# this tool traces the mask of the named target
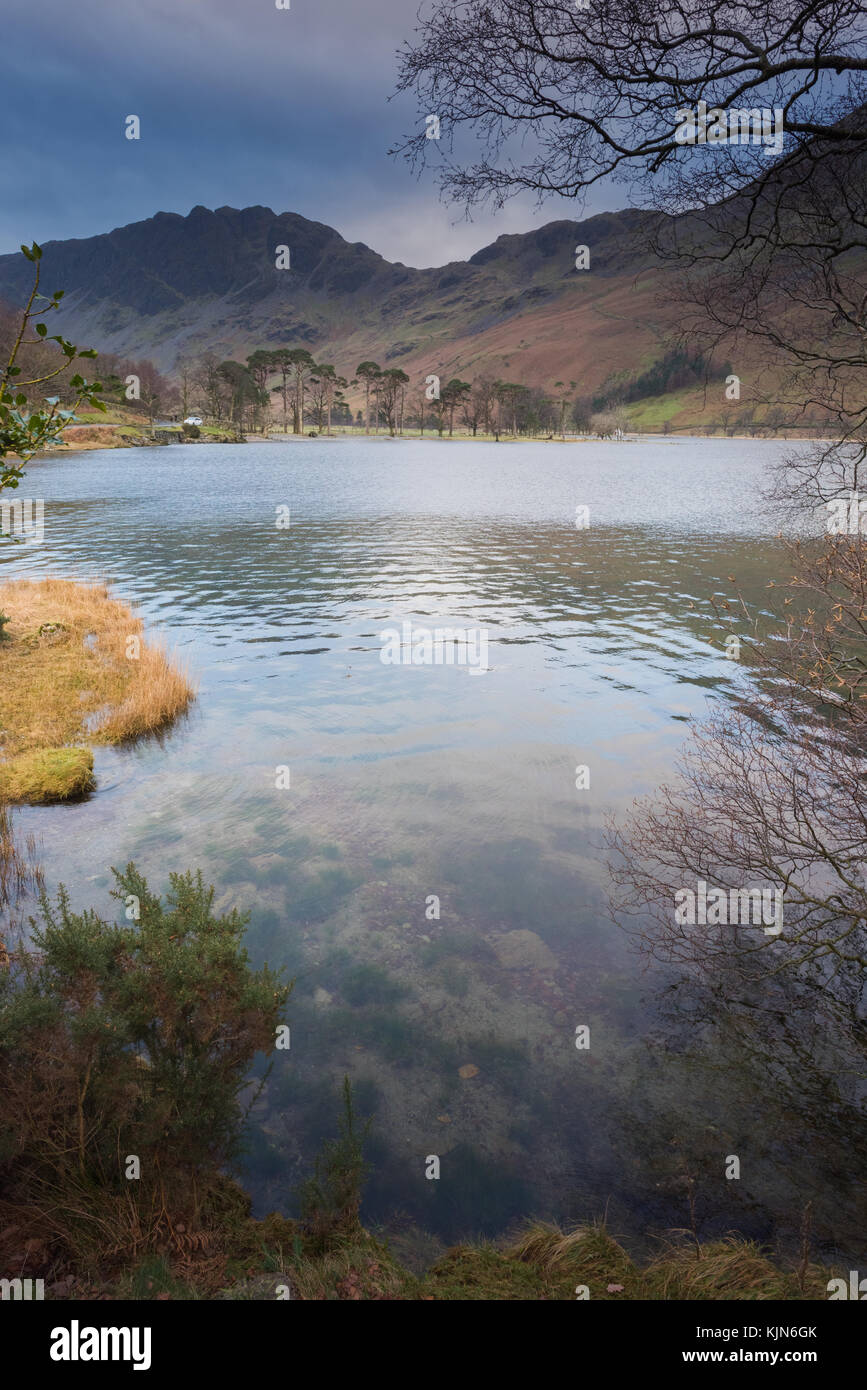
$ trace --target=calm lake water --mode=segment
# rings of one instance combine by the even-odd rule
[[[192,714],[166,736],[125,750],[96,749],[97,792],[82,805],[22,811],[21,825],[41,835],[48,887],[66,882],[75,904],[113,913],[109,867],[133,860],[161,887],[171,870],[198,866],[216,887],[218,907],[250,910],[250,951],[297,978],[290,1004],[291,1050],[277,1054],[266,1090],[254,1106],[245,1176],[259,1210],[292,1210],[293,1192],[336,1120],[339,1079],[351,1075],[360,1112],[373,1116],[366,1215],[423,1258],[441,1241],[499,1231],[524,1214],[572,1221],[601,1216],[636,1249],[650,1232],[688,1225],[685,1174],[693,1176],[701,1236],[733,1230],[791,1246],[805,1201],[812,1200],[815,1237],[846,1259],[865,1254],[856,1118],[814,1056],[777,1067],[786,1022],[732,1037],[727,1009],[641,961],[606,911],[603,818],[671,777],[689,718],[732,691],[733,665],[716,646],[708,599],[734,573],[753,596],[786,568],[759,491],[767,467],[790,446],[766,442],[680,440],[621,444],[478,444],[341,439],[237,446],[192,446],[71,454],[31,465],[22,495],[46,498],[46,543],[3,550],[0,576],[49,573],[109,579],[162,634],[199,683]],[[490,670],[476,677],[460,666],[384,665],[380,633],[403,623],[485,629]],[[725,1182],[724,1158],[739,1154],[742,1180]],[[591,1026],[590,1052],[574,1047],[579,1024]],[[576,790],[575,766],[590,766],[590,790]],[[441,1158],[440,1180],[425,1180],[427,1156]],[[576,507],[589,506],[590,528],[576,529]],[[430,895],[440,898],[440,920],[425,915]],[[278,508],[291,509],[290,528],[277,528]],[[279,767],[290,769],[290,787],[275,786]]]

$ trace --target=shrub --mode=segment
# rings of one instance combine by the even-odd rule
[[[4,1097],[0,1141],[0,1217],[45,1214],[48,1237],[66,1253],[86,1260],[173,1244],[179,1251],[194,1248],[207,1221],[208,1198],[219,1191],[222,1171],[238,1154],[243,1121],[239,1095],[257,1051],[271,1052],[290,987],[269,970],[252,971],[242,941],[247,919],[235,912],[221,918],[213,915],[213,892],[197,874],[171,875],[166,903],[152,893],[132,863],[117,878],[113,894],[125,907],[121,925],[105,922],[92,909],[75,914],[63,887],[54,906],[42,898],[42,923],[32,922],[32,945],[15,952],[0,976],[0,1090]],[[139,1158],[139,1177],[130,1166],[131,1155]]]

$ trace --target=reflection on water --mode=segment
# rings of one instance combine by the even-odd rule
[[[46,500],[46,545],[4,552],[0,574],[59,573],[108,577],[179,650],[199,679],[200,701],[168,737],[125,750],[96,749],[97,793],[83,806],[25,811],[21,823],[43,836],[48,884],[68,883],[74,903],[108,910],[108,866],[134,859],[156,884],[172,869],[200,866],[218,890],[218,906],[251,909],[251,953],[293,973],[291,1053],[280,1053],[254,1113],[246,1178],[260,1207],[286,1206],[335,1116],[335,1080],[350,1072],[361,1112],[375,1113],[367,1220],[416,1222],[445,1239],[498,1228],[528,1212],[573,1220],[608,1212],[613,1229],[631,1238],[688,1221],[683,1182],[694,1177],[704,1234],[731,1229],[788,1240],[812,1198],[815,1234],[856,1259],[862,1225],[854,1157],[855,1105],[833,1094],[831,1060],[813,1046],[782,1074],[766,1053],[798,1055],[775,1018],[733,1019],[724,998],[698,997],[680,982],[645,972],[607,915],[599,836],[603,816],[670,777],[688,718],[731,689],[731,665],[714,645],[708,595],[729,590],[730,573],[756,598],[780,566],[775,523],[757,498],[763,470],[786,446],[738,441],[677,441],[645,445],[480,445],[322,440],[291,445],[197,446],[80,454],[32,465],[26,487]],[[492,670],[476,679],[457,666],[384,666],[379,634],[404,622],[486,629]],[[724,1181],[725,1155],[740,1155],[743,1181]],[[426,1155],[441,1156],[442,1179],[424,1180]],[[591,1051],[575,1049],[575,1028],[590,1025]],[[575,529],[576,506],[590,506],[590,529]],[[590,790],[576,790],[576,766],[590,767]],[[276,788],[277,768],[291,769],[290,789]],[[289,530],[276,525],[282,507],[292,509]]]

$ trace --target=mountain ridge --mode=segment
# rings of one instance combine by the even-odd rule
[[[260,347],[302,344],[346,373],[365,357],[421,373],[482,371],[506,377],[521,354],[521,381],[578,380],[597,386],[611,370],[640,366],[659,340],[662,327],[655,293],[661,272],[653,265],[641,235],[652,215],[631,209],[578,220],[560,219],[525,233],[505,233],[467,259],[419,269],[388,261],[364,242],[348,242],[336,229],[291,212],[277,213],[265,206],[206,208],[198,204],[187,214],[164,212],[93,237],[43,243],[43,284],[66,291],[57,326],[74,340],[134,358],[148,357],[164,370],[206,351],[240,358]],[[0,298],[18,306],[29,292],[32,270],[20,253],[0,257]],[[576,246],[590,247],[590,270],[575,269]],[[276,268],[278,246],[289,247],[290,269]]]

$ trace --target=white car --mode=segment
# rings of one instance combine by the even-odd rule
[[[191,416],[186,418],[183,422],[185,424],[200,426],[203,424],[203,417]]]

